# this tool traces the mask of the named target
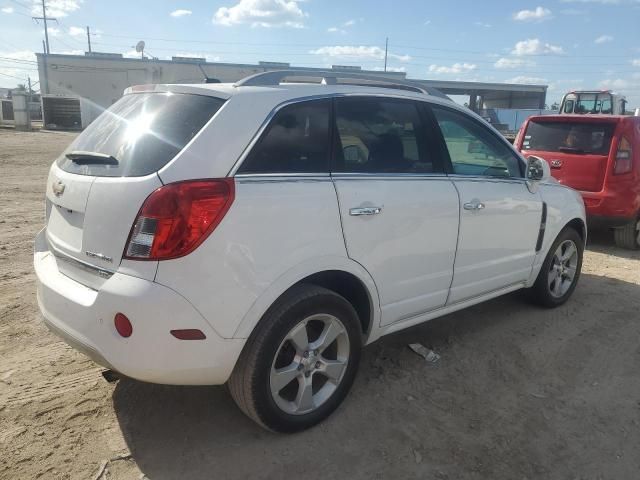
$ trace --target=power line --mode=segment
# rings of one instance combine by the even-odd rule
[[[27,81],[25,80],[27,79],[19,77],[12,75],[0,72],[0,75],[7,77],[13,78],[16,79],[23,81]]]

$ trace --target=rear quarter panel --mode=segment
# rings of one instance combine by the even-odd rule
[[[218,227],[194,252],[182,258],[159,262],[156,281],[180,293],[198,309],[219,335],[225,338],[246,337],[273,300],[298,280],[331,266],[347,260],[335,190],[329,176],[316,178],[246,177],[236,176],[236,197],[229,211]]]

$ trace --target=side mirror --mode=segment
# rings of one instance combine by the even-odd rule
[[[547,161],[540,157],[534,156],[533,155],[528,157],[527,161],[526,178],[529,184],[531,185],[535,183],[544,182],[551,178],[551,174],[550,167]]]

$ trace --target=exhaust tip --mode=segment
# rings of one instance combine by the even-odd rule
[[[121,378],[119,373],[112,370],[103,370],[101,373],[104,379],[109,383],[114,383],[118,381]]]

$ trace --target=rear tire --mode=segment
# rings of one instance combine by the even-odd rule
[[[311,427],[328,417],[340,404],[347,394],[355,378],[360,358],[362,338],[360,323],[355,309],[346,299],[332,291],[318,286],[302,284],[294,287],[282,297],[269,309],[247,341],[228,383],[231,395],[241,410],[250,418],[265,428],[273,431],[287,433],[300,431]]]
[[[558,307],[566,302],[574,291],[580,276],[584,249],[584,241],[577,231],[570,227],[566,227],[560,233],[552,245],[542,266],[535,283],[528,291],[530,299],[535,303],[548,308]]]
[[[640,249],[640,218],[639,220],[635,220],[622,227],[614,229],[614,238],[616,246],[620,248],[634,250]]]

